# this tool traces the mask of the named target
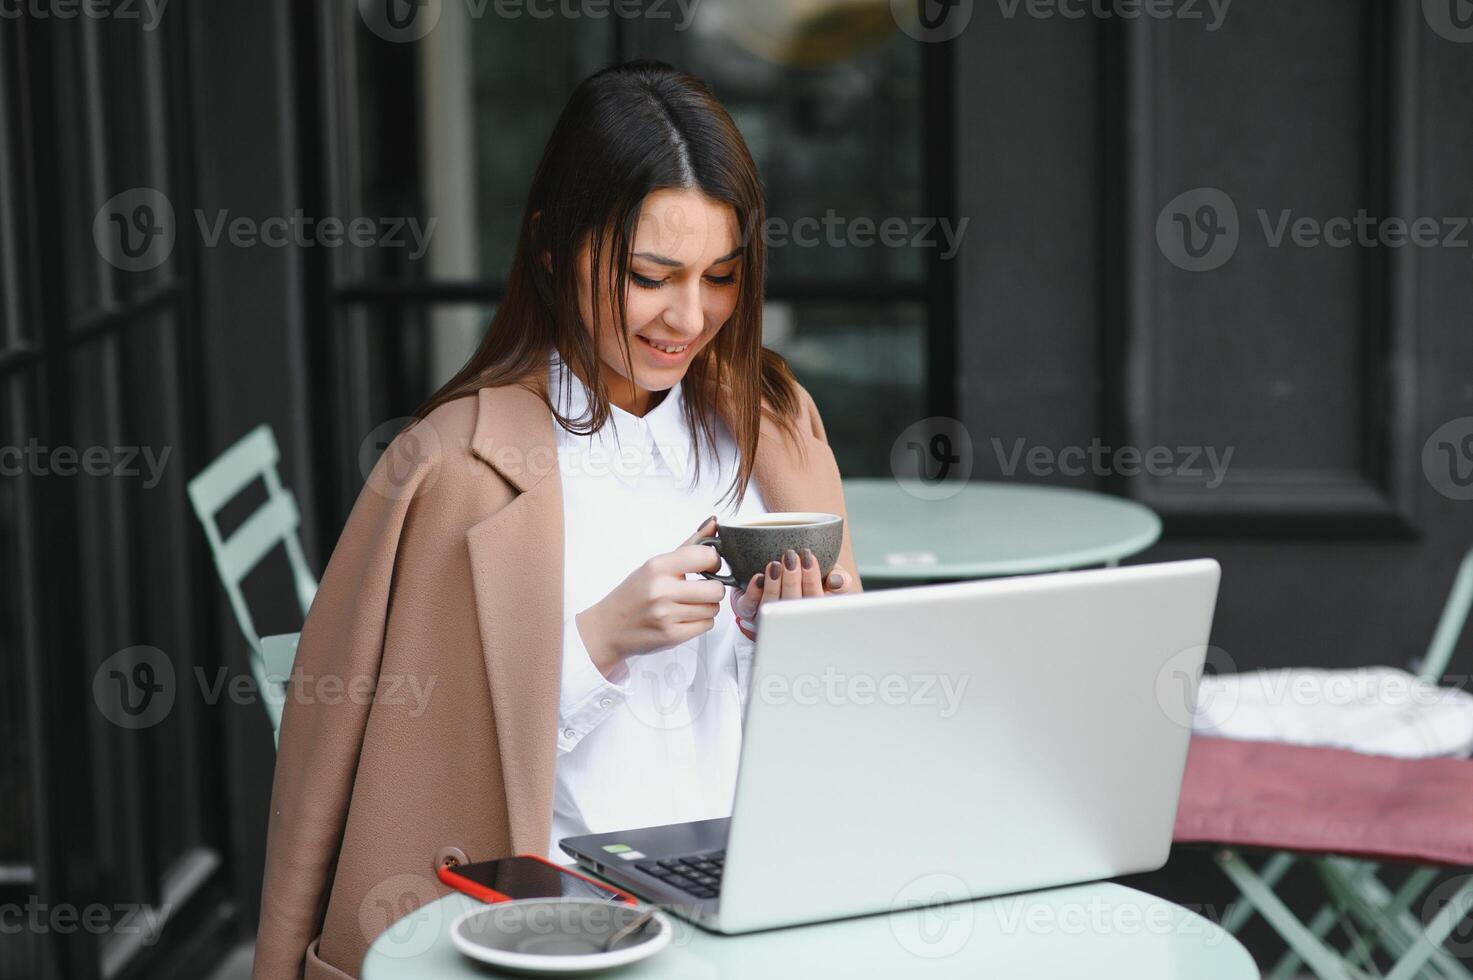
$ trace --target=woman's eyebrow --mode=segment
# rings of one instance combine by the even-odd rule
[[[684,264],[670,257],[644,252],[636,252],[632,255],[662,265],[672,267],[680,267]],[[745,248],[739,247],[713,261],[712,265],[720,264],[735,258],[742,254]]]

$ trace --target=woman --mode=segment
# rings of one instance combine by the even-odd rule
[[[697,575],[720,566],[713,549],[695,544],[719,515],[795,510],[844,513],[839,476],[818,412],[780,357],[760,347],[764,209],[756,167],[729,116],[699,81],[662,64],[634,63],[602,71],[579,85],[556,125],[533,180],[505,295],[481,347],[386,450],[352,511],[302,633],[282,725],[254,976],[354,977],[367,947],[391,922],[445,893],[434,874],[441,865],[533,851],[558,860],[557,838],[730,813],[746,666],[763,603],[860,589],[846,532],[838,567],[822,582],[812,555],[788,553],[723,603],[724,587]],[[422,928],[403,940],[410,956],[434,929]]]

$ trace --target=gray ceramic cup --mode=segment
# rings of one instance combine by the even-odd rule
[[[805,548],[813,552],[819,564],[821,577],[826,577],[836,564],[842,541],[843,518],[835,514],[816,512],[775,512],[750,518],[718,521],[718,536],[702,538],[696,543],[713,546],[731,569],[731,574],[701,573],[707,578],[740,590],[772,561],[782,562],[784,552],[790,549],[801,554]]]

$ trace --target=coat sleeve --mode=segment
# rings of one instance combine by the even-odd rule
[[[331,558],[305,622],[290,677],[282,720],[269,819],[265,870],[253,980],[296,980],[303,975],[308,947],[320,933],[345,826],[350,797],[372,700],[371,695],[353,693],[376,689],[400,536],[434,485],[442,460],[432,432],[402,432],[383,454],[360,493]],[[327,699],[312,696],[326,678],[346,695]]]

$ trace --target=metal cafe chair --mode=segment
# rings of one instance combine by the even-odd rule
[[[1425,899],[1446,868],[1416,865],[1394,889],[1380,879],[1381,862],[1346,856],[1312,856],[1279,850],[1255,871],[1235,848],[1222,848],[1215,853],[1218,864],[1240,892],[1221,925],[1236,935],[1255,913],[1260,914],[1290,947],[1265,976],[1266,980],[1289,980],[1306,964],[1321,978],[1391,977],[1398,979],[1427,976],[1447,980],[1473,980],[1473,973],[1441,944],[1473,908],[1473,880],[1467,881],[1426,925],[1410,909]],[[1419,679],[1434,685],[1442,681],[1473,604],[1473,552],[1471,548],[1462,560],[1427,651],[1415,668]],[[1300,861],[1310,863],[1329,898],[1307,924],[1299,920],[1273,890],[1290,870]],[[1337,927],[1351,940],[1344,951],[1331,946],[1327,938]],[[1375,960],[1378,949],[1395,963],[1387,973],[1380,973]]]
[[[293,495],[283,487],[276,469],[280,454],[270,426],[261,424],[233,445],[188,483],[188,495],[209,543],[214,563],[250,652],[250,668],[271,725],[274,740],[278,739],[286,685],[295,656],[299,633],[259,636],[240,585],[276,545],[284,546],[289,563],[295,592],[304,618],[317,591],[318,581],[308,567],[298,535],[300,515]],[[227,538],[223,539],[217,519],[220,510],[256,479],[264,481],[268,499]]]

